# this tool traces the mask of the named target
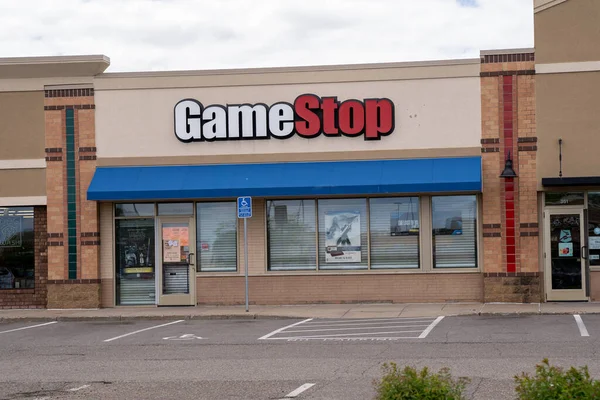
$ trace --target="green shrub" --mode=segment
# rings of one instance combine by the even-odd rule
[[[541,364],[536,365],[536,372],[534,377],[524,373],[519,376],[515,376],[516,387],[516,391],[520,400],[572,400],[570,399],[600,400],[600,382],[590,378],[587,366],[582,367],[578,369],[571,367],[566,371],[559,367],[549,365],[548,359],[544,359]]]
[[[383,364],[384,375],[381,380],[375,382],[377,393],[376,400],[461,400],[465,399],[463,393],[466,386],[470,381],[466,378],[452,379],[449,368],[443,368],[437,373],[430,373],[427,367],[420,371],[408,366],[400,371],[395,363]]]

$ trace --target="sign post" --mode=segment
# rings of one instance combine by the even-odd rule
[[[238,214],[238,218],[243,219],[244,223],[244,250],[245,272],[245,308],[247,313],[249,310],[248,287],[248,252],[247,229],[247,219],[252,217],[252,198],[248,196],[246,197],[238,197],[237,202]]]

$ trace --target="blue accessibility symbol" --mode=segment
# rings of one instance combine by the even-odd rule
[[[252,198],[250,197],[238,197],[237,202],[238,214],[238,218],[251,218],[252,216]]]

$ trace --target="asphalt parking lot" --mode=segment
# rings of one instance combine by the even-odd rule
[[[176,320],[0,322],[0,399],[116,399],[129,398],[162,399],[167,398],[228,399],[368,399],[374,396],[372,381],[381,375],[381,363],[388,361],[436,369],[448,365],[455,376],[468,376],[473,380],[469,388],[469,398],[490,400],[512,398],[512,377],[522,371],[533,371],[535,364],[545,357],[561,365],[589,365],[591,374],[600,378],[600,362],[597,356],[600,334],[600,315],[525,315],[485,316],[416,318],[253,320]]]

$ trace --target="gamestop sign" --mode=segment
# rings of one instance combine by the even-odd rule
[[[363,136],[364,140],[379,140],[383,136],[389,135],[394,129],[394,103],[388,98],[356,100],[352,98],[339,103],[336,97],[321,97],[311,94],[304,94],[297,97],[293,104],[286,102],[280,102],[269,105],[263,103],[234,105],[210,105],[205,107],[196,99],[185,99],[178,102],[174,109],[174,133],[181,142],[226,140],[279,139],[286,139],[296,135],[305,138],[315,138],[322,134],[326,136],[341,136],[354,137]]]

